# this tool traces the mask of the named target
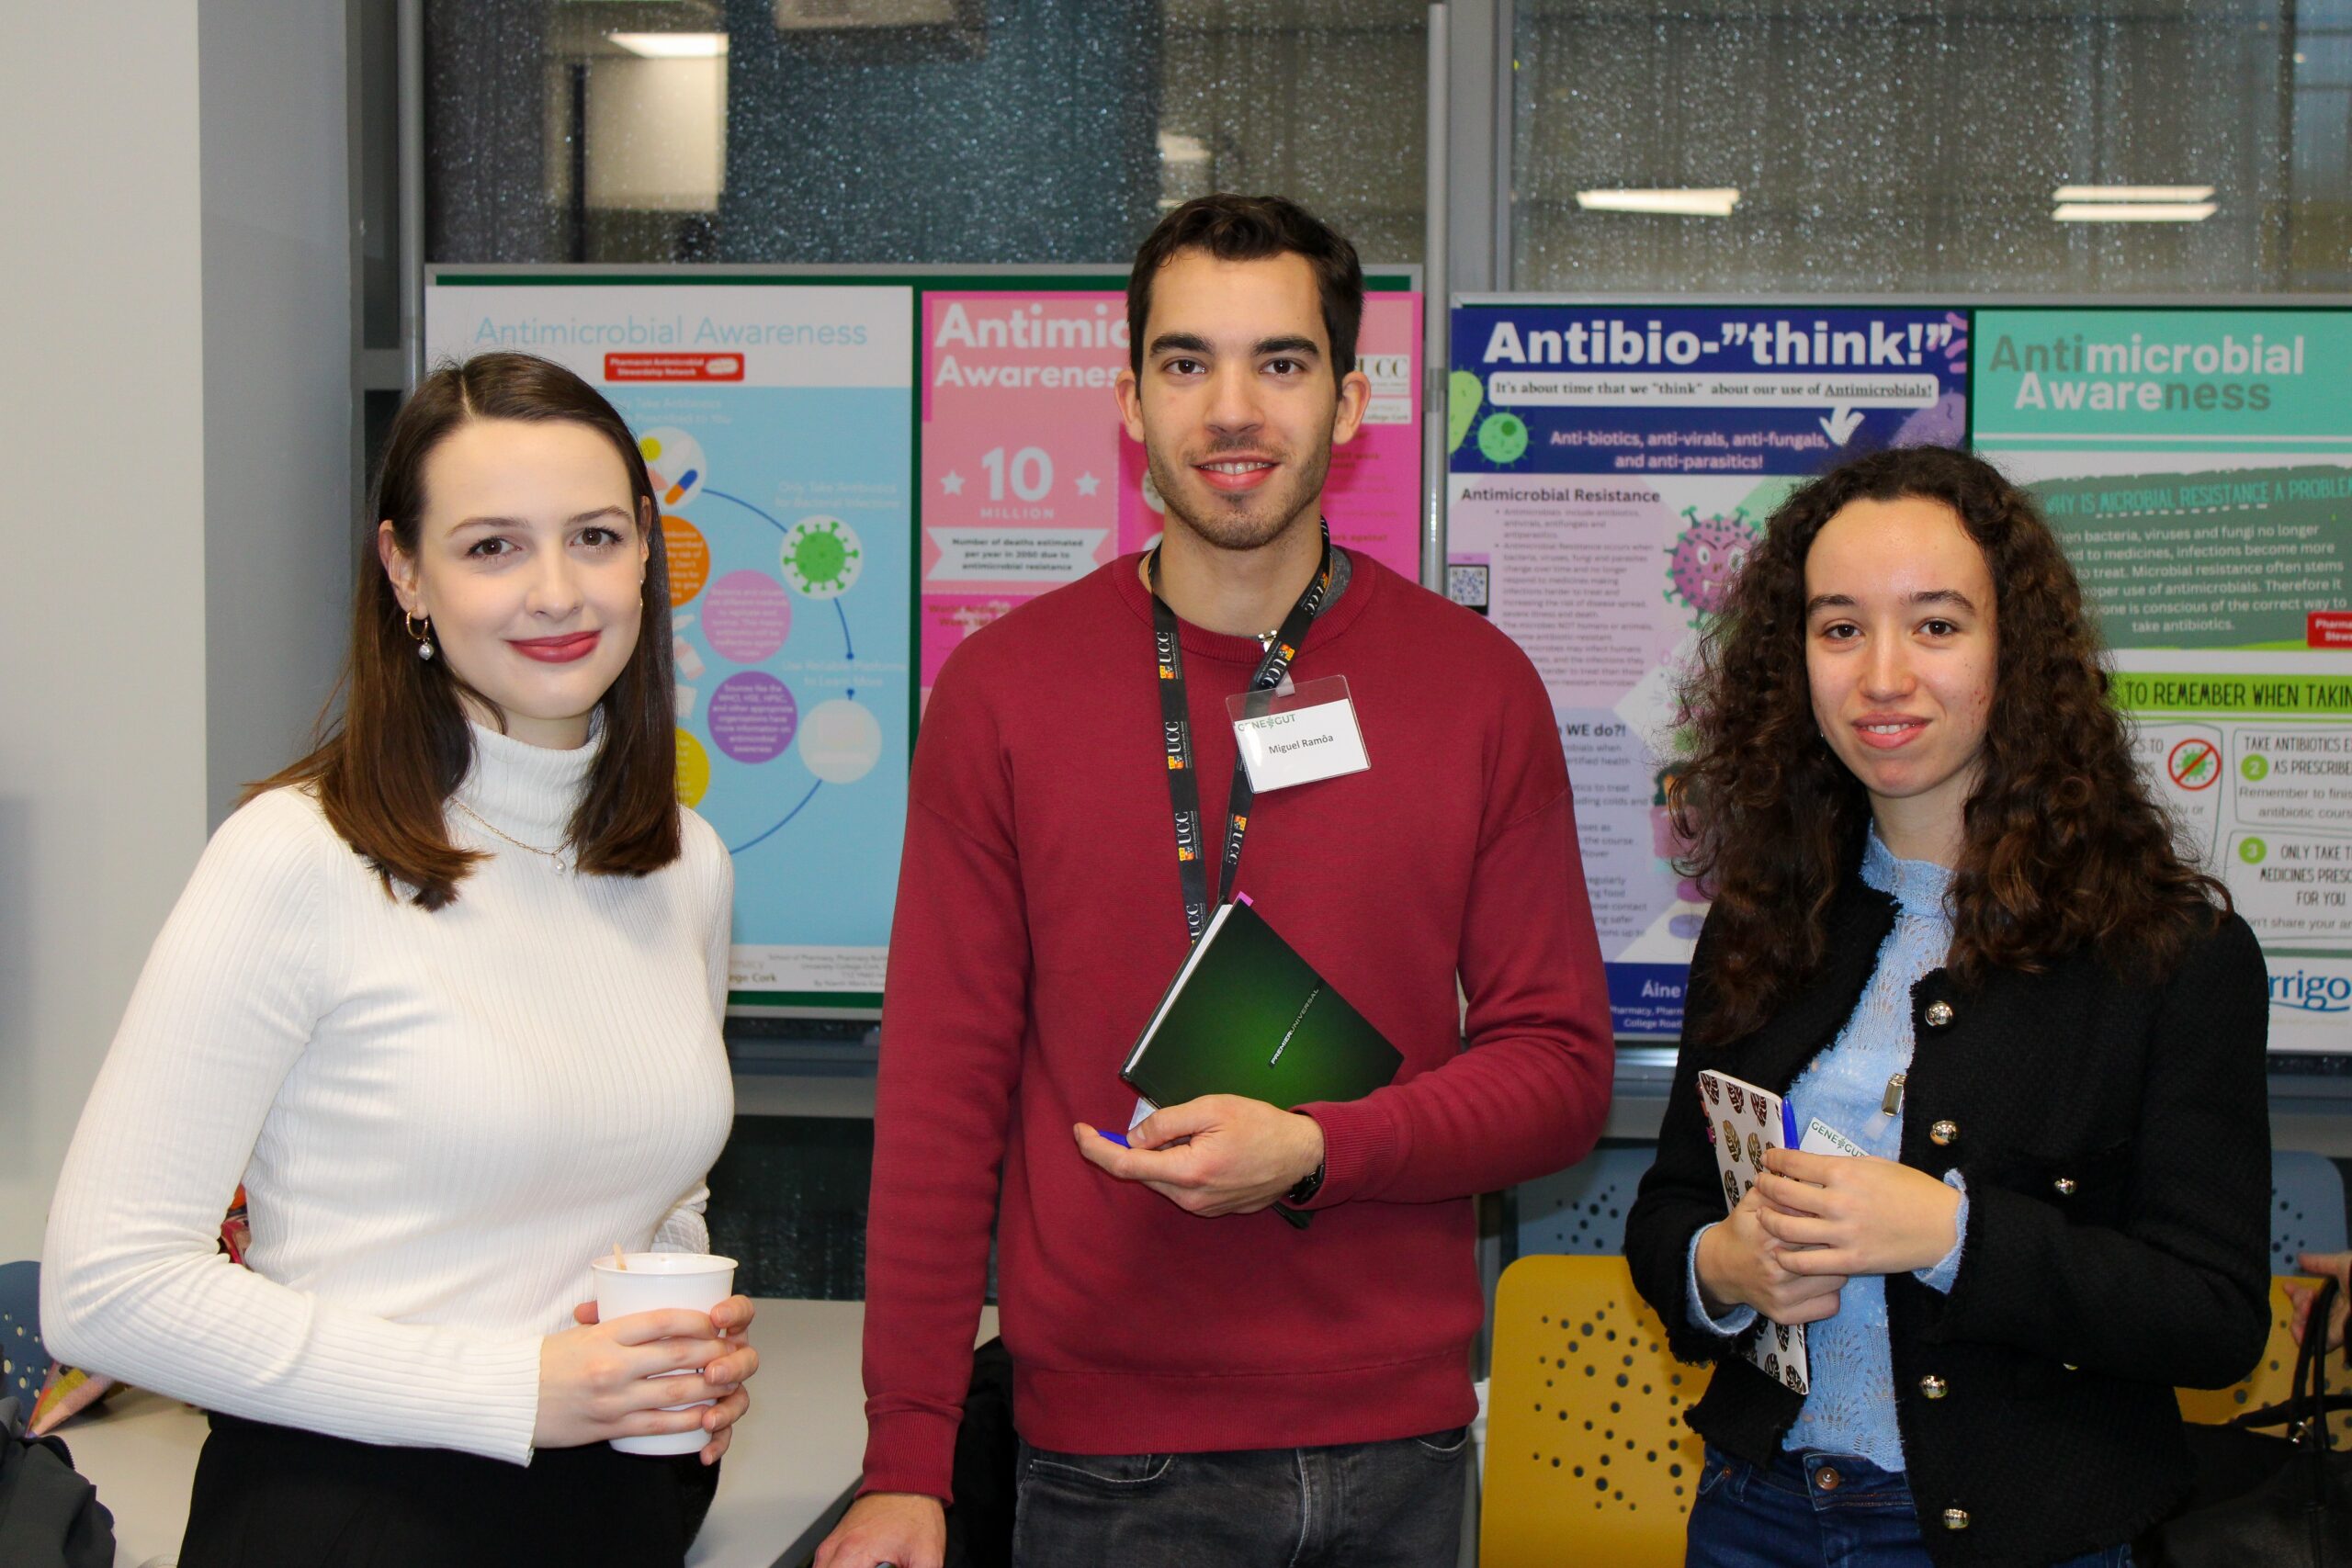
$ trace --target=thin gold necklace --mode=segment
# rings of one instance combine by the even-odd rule
[[[562,852],[526,842],[503,830],[460,799],[452,795],[448,803],[463,813],[474,822],[499,839],[518,848],[554,861],[560,869],[564,864]]]

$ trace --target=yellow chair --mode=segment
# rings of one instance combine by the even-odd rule
[[[1686,1521],[1700,1467],[1701,1440],[1683,1425],[1682,1412],[1702,1394],[1712,1370],[1674,1361],[1657,1317],[1634,1290],[1626,1264],[1619,1256],[1539,1256],[1521,1258],[1503,1273],[1498,1291],[1481,1516],[1480,1568],[1552,1568],[1569,1558],[1615,1568],[1680,1568]],[[2272,1279],[2272,1334],[2253,1376],[2227,1389],[2176,1391],[2185,1419],[2214,1425],[2288,1395],[2296,1360],[2283,1280]],[[2352,1411],[2335,1416],[2340,1444],[2352,1430]]]
[[[2270,1291],[2272,1325],[2269,1338],[2254,1372],[2241,1382],[2221,1390],[2178,1389],[2176,1393],[2185,1420],[2197,1423],[2221,1425],[2245,1412],[2282,1401],[2291,1393],[2298,1348],[2289,1329],[2292,1308],[2283,1288],[2289,1279],[2303,1283],[2316,1283],[2303,1276],[2272,1277]],[[2330,1392],[2352,1392],[2352,1377],[2346,1376],[2340,1356],[2329,1368]],[[2339,1447],[2352,1430],[2352,1412],[2339,1412],[2329,1418]]]
[[[1700,1472],[1702,1444],[1683,1424],[1682,1413],[1702,1392],[1711,1369],[1679,1364],[1666,1348],[1663,1325],[1634,1290],[1626,1262],[1620,1256],[1538,1256],[1521,1258],[1503,1273],[1498,1290],[1481,1515],[1480,1568],[1552,1568],[1567,1560],[1622,1568],[1680,1568],[1687,1517]]]

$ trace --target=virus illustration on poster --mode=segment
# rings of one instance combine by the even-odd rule
[[[1688,522],[1668,551],[1669,586],[1663,595],[1670,602],[1679,602],[1695,612],[1691,624],[1694,627],[1722,610],[1732,582],[1757,540],[1758,526],[1743,510],[1736,507],[1730,516],[1700,517],[1692,507],[1683,512]]]
[[[1960,390],[1944,391],[1935,404],[1910,414],[1894,433],[1891,445],[1897,447],[1929,446],[1958,447],[1964,444],[1966,435],[1966,401]],[[1968,367],[1969,340],[1967,317],[1956,312],[1947,312],[1951,338],[1942,350],[1948,375],[1963,379]]]
[[[1964,377],[1968,369],[1969,338],[1969,321],[1966,316],[1959,312],[1948,311],[1946,323],[1951,330],[1951,334],[1942,351],[1948,366],[1948,372],[1955,377]]]
[[[1473,372],[1457,370],[1451,373],[1448,385],[1448,451],[1458,451],[1475,429],[1477,450],[1486,460],[1499,467],[1516,463],[1526,452],[1531,437],[1528,425],[1517,415],[1498,409],[1479,417],[1487,405],[1484,381]]]
[[[854,583],[862,568],[862,550],[855,532],[840,519],[828,516],[812,516],[800,520],[787,531],[781,548],[781,566],[786,576],[799,592],[812,599],[838,598]]]
[[[1934,405],[1919,410],[1908,416],[1894,433],[1891,445],[1895,447],[1937,446],[1957,447],[1962,445],[1966,435],[1965,400],[1959,391],[1945,391]]]
[[[1478,376],[1469,371],[1456,370],[1450,375],[1448,407],[1449,429],[1449,452],[1458,450],[1465,438],[1484,401],[1484,384]]]
[[[1506,412],[1497,412],[1488,416],[1478,427],[1477,438],[1481,453],[1487,460],[1499,466],[1516,462],[1526,451],[1530,437],[1528,427],[1518,416]]]

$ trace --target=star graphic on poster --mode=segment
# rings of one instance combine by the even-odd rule
[[[1092,496],[1096,493],[1101,480],[1089,471],[1078,477],[1075,482],[1078,492],[1082,496]]]
[[[941,482],[944,493],[950,495],[960,495],[964,481],[964,477],[951,470],[941,477]]]

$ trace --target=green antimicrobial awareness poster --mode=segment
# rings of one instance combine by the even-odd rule
[[[2117,701],[2137,722],[2143,761],[2162,795],[2264,943],[2271,967],[2273,1050],[2352,1051],[2352,312],[2335,310],[2172,310],[2052,307],[1976,311],[1973,445],[2036,490],[2096,605],[2115,659]]]

